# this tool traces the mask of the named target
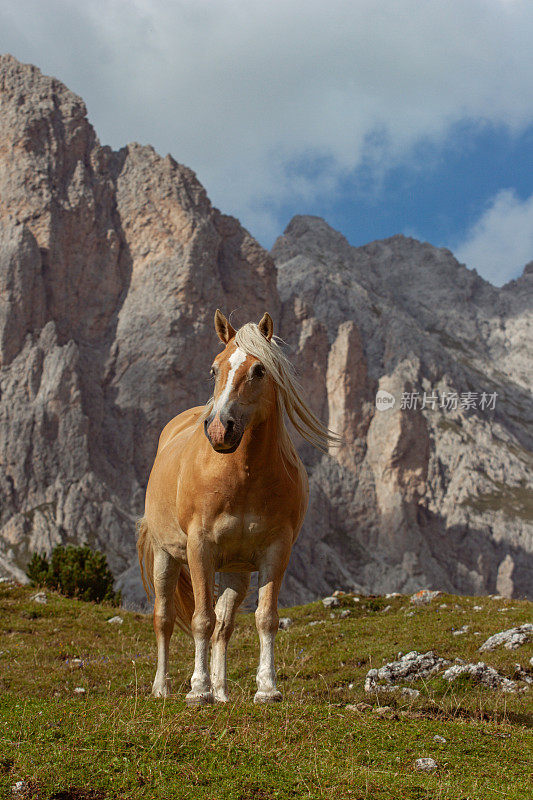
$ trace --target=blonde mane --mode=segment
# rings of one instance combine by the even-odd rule
[[[339,445],[341,440],[339,436],[325,426],[315,415],[303,398],[303,391],[296,377],[294,368],[274,337],[269,342],[261,332],[258,325],[250,322],[241,327],[236,333],[235,342],[240,349],[260,360],[263,365],[276,384],[282,436],[280,444],[283,453],[293,463],[296,459],[296,454],[284,423],[283,414],[286,413],[293,426],[300,436],[320,451],[327,453],[329,444]]]

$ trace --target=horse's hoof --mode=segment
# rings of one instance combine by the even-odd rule
[[[254,703],[259,704],[266,704],[280,702],[282,701],[282,694],[277,690],[270,691],[257,691],[254,697]]]
[[[214,699],[216,703],[220,703],[225,704],[229,702],[229,698],[226,692],[222,691],[215,691],[214,695]]]
[[[199,693],[192,691],[187,694],[185,699],[188,706],[194,707],[198,706],[209,705],[214,703],[214,698],[212,692],[210,691]]]
[[[152,697],[157,698],[164,698],[169,697],[171,693],[170,686],[166,685],[167,684],[162,685],[158,685],[154,684],[152,688]]]

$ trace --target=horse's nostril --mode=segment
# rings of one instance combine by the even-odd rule
[[[228,433],[232,432],[234,428],[234,420],[231,418],[229,418],[226,423],[226,429]]]

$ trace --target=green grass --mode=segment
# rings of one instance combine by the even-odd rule
[[[449,685],[438,677],[412,686],[422,691],[417,699],[365,695],[363,682],[368,669],[395,658],[399,651],[430,649],[450,659],[484,660],[512,678],[516,662],[526,667],[533,653],[533,645],[481,654],[476,650],[489,634],[531,620],[532,603],[441,595],[427,607],[414,610],[406,598],[342,598],[342,606],[331,614],[320,602],[284,611],[295,622],[277,637],[278,683],[285,701],[277,706],[257,707],[252,704],[258,649],[252,614],[242,615],[230,646],[229,665],[232,700],[228,705],[189,710],[183,701],[192,669],[192,643],[176,632],[171,647],[174,696],[167,701],[150,699],[148,695],[155,668],[155,646],[150,616],[122,611],[123,626],[108,625],[117,608],[69,600],[49,592],[47,606],[31,602],[32,589],[0,584],[0,796],[11,797],[11,787],[20,779],[27,783],[23,797],[44,800],[88,800],[92,798],[200,798],[208,800],[270,800],[274,798],[374,798],[378,800],[486,800],[531,798],[532,715],[531,690],[525,695],[502,694],[464,681]],[[435,774],[417,773],[412,766],[415,758],[432,756],[440,766]],[[453,637],[452,629],[470,625],[468,634]],[[392,708],[381,717],[373,710],[387,704]],[[360,711],[346,707],[362,702],[371,707]],[[436,733],[446,738],[446,745],[433,742]],[[339,612],[348,607],[352,615],[341,620]],[[74,694],[74,687],[86,688],[84,696]],[[81,657],[81,668],[71,661]]]
[[[462,501],[461,505],[469,506],[481,513],[497,511],[502,511],[512,518],[519,517],[527,522],[533,520],[533,488],[524,485],[511,486],[502,482],[492,481],[496,487],[494,491],[471,496]]]

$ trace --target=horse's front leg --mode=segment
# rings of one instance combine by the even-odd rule
[[[215,700],[219,702],[228,702],[227,687],[227,648],[234,626],[236,612],[246,596],[250,579],[250,573],[220,573],[219,595],[215,609],[217,622],[212,640],[211,663],[211,680]]]
[[[259,584],[258,605],[255,615],[256,623],[260,644],[260,659],[256,678],[257,686],[257,691],[254,697],[254,703],[268,703],[282,701],[282,696],[276,686],[276,674],[274,660],[274,644],[279,625],[279,618],[277,606],[280,587],[288,563],[292,541],[292,537],[288,535],[283,539],[278,541],[268,549],[259,566]]]
[[[191,690],[186,697],[186,702],[191,705],[202,705],[214,702],[208,666],[208,655],[210,640],[214,630],[216,618],[213,606],[214,577],[215,573],[212,550],[202,538],[202,533],[188,535],[187,556],[194,596],[195,609],[192,617],[191,628],[195,645],[195,663],[194,670],[191,680]]]

